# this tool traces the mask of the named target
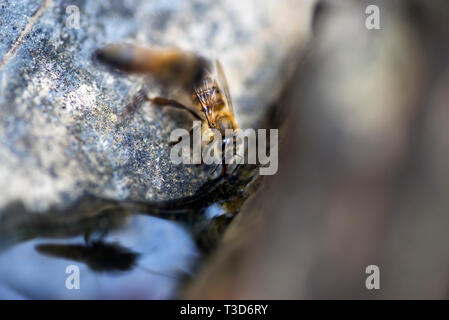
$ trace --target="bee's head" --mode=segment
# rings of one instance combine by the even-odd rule
[[[232,115],[230,114],[227,113],[219,115],[215,118],[215,126],[220,132],[224,133],[226,129],[233,129],[231,130],[237,129],[237,127],[234,119]]]

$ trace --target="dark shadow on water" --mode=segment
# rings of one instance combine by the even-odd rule
[[[91,270],[99,272],[114,271],[129,271],[136,266],[139,254],[129,249],[124,247],[117,243],[107,243],[100,241],[96,241],[90,244],[81,245],[77,244],[39,244],[34,247],[40,253],[48,256],[73,260],[73,261],[84,262]]]
[[[224,231],[249,195],[253,193],[260,182],[253,168],[241,170],[236,176],[208,182],[194,196],[166,202],[120,201],[87,195],[65,210],[53,209],[41,214],[27,212],[21,203],[13,204],[2,216],[0,227],[0,298],[83,299],[123,299],[132,298],[155,299],[176,297],[185,281],[193,277],[202,259],[216,247]],[[73,265],[80,267],[81,281],[81,290],[68,290],[65,285],[67,265]]]

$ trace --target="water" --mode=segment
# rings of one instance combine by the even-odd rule
[[[238,179],[228,179],[206,186],[193,197],[167,202],[150,203],[140,202],[121,202],[89,196],[62,213],[56,210],[41,214],[26,213],[20,205],[15,205],[4,215],[0,231],[0,298],[5,299],[166,299],[178,297],[189,280],[194,279],[195,272],[205,256],[215,249],[223,232],[244,201],[253,191],[257,185],[253,170],[239,172]],[[65,273],[69,265],[79,269],[79,289],[68,289],[66,281],[74,272]]]
[[[100,242],[104,245],[96,253],[98,257],[89,257],[88,249],[99,244],[86,245],[82,236],[73,237],[68,239],[50,239],[40,238],[27,241],[14,246],[0,255],[0,298],[68,299],[92,299],[96,298],[113,299],[138,298],[147,299],[161,299],[173,297],[176,293],[178,279],[183,273],[191,274],[194,265],[200,254],[193,241],[185,229],[174,223],[153,217],[136,215],[132,217],[122,229],[108,233]],[[108,265],[105,261],[97,263],[96,267],[89,264],[95,264],[95,258],[101,259],[100,255],[106,251],[107,245],[111,248],[119,244],[123,251],[135,256],[135,261],[126,269],[115,261]],[[67,290],[66,285],[66,268],[70,265],[78,266],[80,273],[80,289]],[[52,255],[49,245],[58,245],[61,252]],[[110,256],[116,255],[121,261],[129,259],[120,256],[118,252],[111,252]]]

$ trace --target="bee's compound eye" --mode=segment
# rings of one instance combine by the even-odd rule
[[[216,121],[218,129],[223,130],[229,129],[233,129],[233,123],[231,119],[227,116],[224,116],[217,118]]]

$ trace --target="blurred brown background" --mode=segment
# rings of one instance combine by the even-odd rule
[[[444,0],[346,1],[322,1],[314,11],[313,35],[306,54],[302,57],[290,86],[276,107],[289,119],[287,132],[280,148],[279,172],[274,176],[267,177],[264,188],[254,197],[227,230],[222,246],[209,260],[199,278],[190,284],[184,296],[190,298],[369,298],[447,298],[449,279],[449,125],[449,64],[449,2]],[[366,290],[365,285],[365,267],[372,264],[380,267],[380,290]],[[365,26],[365,9],[370,3],[380,7],[380,30],[368,30]]]

